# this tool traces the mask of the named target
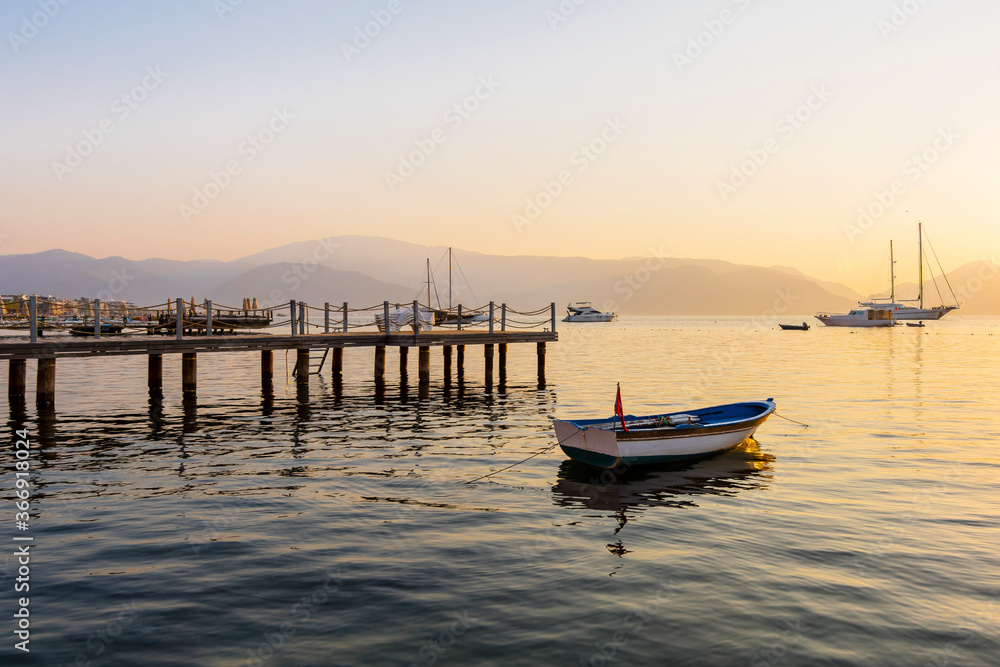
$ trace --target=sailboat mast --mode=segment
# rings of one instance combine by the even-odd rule
[[[427,279],[427,300],[428,308],[430,308],[432,303],[431,298],[431,283],[430,272],[429,257],[426,261]]]
[[[452,249],[450,246],[448,250],[449,258],[449,262],[448,266],[449,272],[449,312],[452,308]]]
[[[893,253],[893,243],[890,239],[890,270],[891,288],[891,292],[890,303],[895,303],[895,287],[894,283],[895,279],[894,266],[895,263]]]
[[[918,260],[919,272],[918,276],[919,294],[919,306],[922,310],[924,306],[923,299],[923,274],[922,261],[923,257],[922,244],[923,237],[922,230],[922,222],[918,222],[918,234],[919,238],[918,240],[919,256]]]

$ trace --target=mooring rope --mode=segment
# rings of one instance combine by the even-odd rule
[[[793,423],[803,426],[807,428],[809,427],[809,425],[786,417],[776,412],[774,414],[779,417]]]
[[[501,469],[465,482],[466,485],[492,476],[501,473],[536,457],[560,445],[564,441],[558,441],[557,443],[537,452],[522,460]]]

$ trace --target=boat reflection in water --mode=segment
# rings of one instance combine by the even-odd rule
[[[564,460],[559,469],[557,482],[552,488],[553,502],[559,506],[610,512],[618,524],[615,535],[639,513],[658,507],[696,507],[696,495],[734,496],[743,491],[765,488],[772,477],[774,455],[762,450],[755,439],[749,438],[738,446],[710,457],[680,464],[638,467],[617,475],[610,470],[600,470],[572,460]],[[620,556],[630,552],[620,542],[607,545],[609,552]]]

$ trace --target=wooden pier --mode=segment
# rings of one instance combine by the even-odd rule
[[[454,373],[458,382],[463,383],[466,346],[483,345],[486,388],[492,391],[495,370],[499,373],[501,386],[506,382],[507,347],[511,344],[534,343],[536,347],[538,381],[544,385],[546,343],[556,341],[554,303],[547,310],[544,330],[507,330],[507,307],[503,305],[503,317],[494,322],[492,303],[489,309],[491,317],[487,328],[467,330],[458,325],[457,330],[423,329],[416,322],[411,330],[393,332],[371,331],[351,331],[346,323],[347,303],[343,309],[345,323],[334,330],[327,315],[322,333],[305,333],[305,323],[293,315],[307,312],[305,304],[286,303],[292,315],[290,334],[278,335],[263,333],[236,335],[213,335],[211,318],[203,335],[185,335],[186,324],[175,328],[176,338],[164,338],[141,335],[79,339],[67,338],[38,340],[35,334],[23,342],[0,342],[0,358],[9,360],[8,395],[10,400],[22,402],[26,392],[26,360],[37,359],[36,403],[40,407],[52,407],[55,401],[57,359],[66,358],[144,355],[148,357],[148,389],[155,393],[162,391],[164,355],[182,355],[182,389],[185,396],[193,396],[197,390],[197,358],[199,354],[224,352],[235,353],[260,352],[262,386],[266,392],[271,389],[274,372],[273,351],[296,350],[294,377],[298,385],[307,385],[313,372],[310,360],[322,354],[334,379],[342,379],[345,349],[371,348],[373,352],[373,375],[377,386],[385,382],[387,348],[398,348],[401,379],[406,382],[409,348],[418,348],[418,384],[423,388],[430,384],[431,348],[441,348],[445,383],[449,387]],[[494,365],[496,348],[500,349],[497,369]],[[381,310],[388,314],[387,302]]]

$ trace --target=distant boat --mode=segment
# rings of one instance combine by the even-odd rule
[[[840,314],[818,313],[815,317],[827,326],[846,327],[862,327],[866,328],[877,327],[890,327],[898,325],[892,310],[884,309],[865,308],[863,309],[854,309],[846,314]]]
[[[924,327],[926,326],[922,321],[918,323],[906,322],[906,326],[911,327]]]
[[[611,468],[623,465],[637,465],[663,463],[706,456],[735,447],[751,437],[776,409],[774,399],[764,401],[737,403],[687,411],[639,417],[630,415],[588,420],[554,420],[553,426],[561,448],[570,458],[596,467]],[[623,429],[620,422],[624,423],[628,430]]]
[[[613,321],[616,317],[616,313],[610,312],[603,313],[592,307],[591,302],[579,302],[575,305],[567,305],[567,316],[561,321],[566,322],[608,322]]]
[[[779,324],[779,327],[783,330],[796,330],[807,331],[811,328],[809,326],[805,321],[801,325]]]
[[[952,306],[943,305],[929,308],[924,308],[923,269],[924,252],[923,247],[924,233],[922,229],[922,223],[918,223],[918,264],[919,268],[918,279],[919,294],[917,300],[897,300],[895,293],[895,279],[894,262],[892,258],[892,244],[890,240],[890,278],[891,282],[890,297],[886,299],[872,299],[868,302],[860,302],[862,306],[892,310],[896,319],[901,320],[939,320],[950,312],[961,307],[940,264],[939,269],[956,304]],[[931,278],[937,290],[936,278],[931,272]],[[905,305],[916,303],[919,305]]]

